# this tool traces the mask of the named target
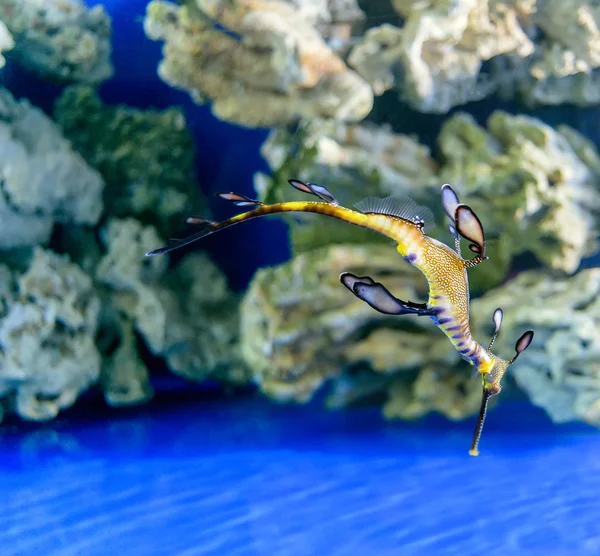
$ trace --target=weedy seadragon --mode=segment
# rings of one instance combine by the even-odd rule
[[[502,378],[507,369],[530,344],[534,334],[531,330],[525,331],[516,343],[516,353],[512,359],[505,360],[490,352],[500,328],[503,315],[501,308],[494,310],[493,319],[495,329],[488,347],[484,348],[472,336],[469,321],[469,302],[470,298],[467,271],[487,260],[484,230],[479,218],[469,206],[461,203],[450,185],[443,185],[441,191],[442,205],[451,222],[448,228],[454,239],[454,249],[439,241],[426,235],[424,230],[431,211],[409,199],[404,200],[392,197],[382,199],[371,197],[358,202],[355,211],[341,206],[327,188],[318,184],[289,180],[291,185],[302,192],[316,196],[320,201],[267,204],[233,192],[215,194],[241,207],[251,206],[256,208],[221,222],[215,222],[194,216],[187,218],[186,223],[200,227],[199,231],[180,239],[172,239],[163,247],[147,253],[147,257],[162,254],[182,247],[227,227],[264,215],[291,212],[308,212],[326,215],[379,233],[392,239],[397,245],[397,250],[404,259],[423,273],[429,285],[429,297],[427,303],[399,300],[381,284],[368,276],[360,277],[344,271],[339,280],[357,297],[379,312],[390,315],[407,315],[428,316],[440,328],[464,359],[472,365],[481,376],[483,387],[481,406],[469,453],[476,457],[490,398],[500,392]],[[461,237],[468,241],[474,257],[469,259],[462,258],[460,245]]]

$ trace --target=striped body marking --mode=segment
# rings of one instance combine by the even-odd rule
[[[162,254],[182,247],[227,227],[255,218],[271,214],[291,212],[311,212],[335,218],[382,234],[397,242],[397,250],[404,259],[423,273],[429,285],[429,295],[427,303],[399,300],[381,284],[368,276],[359,277],[347,272],[340,274],[340,281],[356,296],[378,311],[389,315],[406,315],[429,316],[448,338],[459,354],[481,374],[483,387],[481,407],[469,454],[478,455],[478,446],[487,410],[488,399],[501,391],[500,382],[508,367],[532,341],[533,331],[526,331],[516,343],[516,354],[509,362],[493,354],[491,348],[499,331],[502,320],[502,310],[498,307],[493,316],[495,331],[486,349],[473,338],[469,323],[469,291],[467,270],[486,261],[484,232],[480,220],[470,207],[460,203],[456,194],[449,185],[442,186],[442,205],[451,222],[449,230],[454,237],[454,249],[424,234],[424,229],[432,212],[409,200],[367,198],[356,205],[357,211],[342,207],[328,189],[321,185],[290,180],[291,185],[300,191],[320,198],[315,202],[302,202],[298,201],[268,204],[231,192],[216,195],[239,206],[256,207],[222,222],[210,221],[200,217],[187,217],[187,223],[199,227],[198,231],[181,239],[172,239],[163,247],[147,253],[147,257]],[[462,258],[460,244],[461,238],[469,242],[469,249],[476,255],[470,259]]]

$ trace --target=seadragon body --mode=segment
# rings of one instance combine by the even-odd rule
[[[339,205],[331,193],[323,186],[290,179],[290,184],[301,191],[320,197],[320,202],[300,201],[266,204],[235,193],[221,193],[217,195],[240,206],[258,206],[222,222],[214,222],[197,217],[188,217],[187,223],[200,226],[199,231],[182,239],[172,239],[163,247],[146,254],[150,256],[166,253],[230,226],[255,218],[271,214],[291,212],[307,212],[321,214],[374,231],[390,238],[397,243],[397,250],[404,259],[423,273],[429,285],[429,296],[427,302],[404,301],[395,297],[381,284],[367,276],[359,277],[347,272],[340,274],[340,281],[356,296],[380,312],[393,315],[411,314],[430,317],[466,361],[470,363],[482,377],[483,389],[481,408],[470,451],[470,455],[478,455],[478,445],[490,397],[499,393],[501,389],[500,382],[508,367],[533,339],[533,331],[527,331],[516,342],[516,355],[508,362],[490,352],[502,320],[501,308],[494,312],[495,333],[486,349],[474,339],[469,326],[469,291],[467,269],[486,261],[483,226],[471,208],[461,203],[449,184],[442,187],[442,204],[452,223],[449,228],[455,239],[454,249],[424,233],[425,219],[431,211],[408,200],[403,202],[390,197],[385,199],[368,198],[357,204],[357,211]],[[460,250],[460,236],[472,243],[468,246],[476,255],[470,259],[463,259]]]

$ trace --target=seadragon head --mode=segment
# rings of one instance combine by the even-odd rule
[[[493,318],[495,329],[492,338],[488,346],[486,351],[489,357],[486,367],[478,369],[482,376],[483,391],[479,415],[470,450],[469,451],[470,455],[475,456],[479,455],[478,447],[487,411],[488,402],[491,397],[498,394],[501,390],[501,381],[508,368],[531,343],[535,333],[531,330],[524,332],[517,341],[515,347],[515,355],[509,360],[505,360],[491,353],[491,349],[497,337],[502,322],[503,314],[502,309],[498,308],[494,311]]]

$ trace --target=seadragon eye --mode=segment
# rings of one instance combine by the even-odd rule
[[[419,229],[423,229],[425,225],[425,220],[418,215],[415,215],[413,218],[413,222]]]

